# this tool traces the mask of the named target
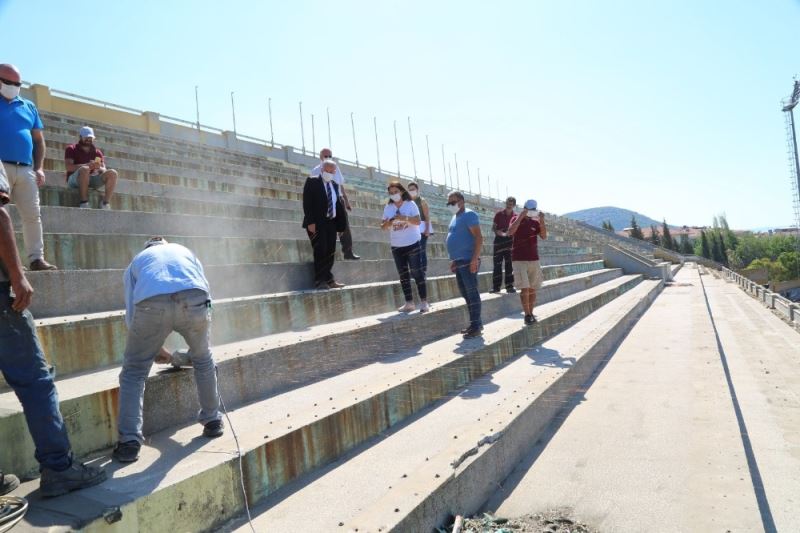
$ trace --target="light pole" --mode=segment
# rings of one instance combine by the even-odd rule
[[[234,93],[232,90],[231,95],[231,104],[232,112],[233,126],[233,130],[236,137],[237,130],[236,125],[235,108],[234,97]]]

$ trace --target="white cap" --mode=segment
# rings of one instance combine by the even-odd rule
[[[85,138],[95,138],[95,135],[92,128],[88,126],[85,126],[80,129],[79,133],[80,137]]]
[[[536,200],[530,199],[525,202],[524,207],[525,209],[530,210],[536,210],[538,205]]]
[[[145,249],[155,245],[167,244],[168,242],[167,240],[162,237],[152,237],[145,242]]]

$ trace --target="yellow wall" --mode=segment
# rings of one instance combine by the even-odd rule
[[[160,133],[160,125],[157,113],[146,112],[138,114],[112,109],[89,103],[72,100],[52,95],[48,87],[41,85],[34,85],[30,88],[33,92],[35,103],[40,110],[53,112],[84,119],[90,122],[96,122],[143,131],[156,134]]]

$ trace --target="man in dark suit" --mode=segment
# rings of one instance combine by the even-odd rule
[[[341,199],[338,186],[334,179],[337,169],[336,162],[327,159],[322,165],[322,173],[318,176],[309,176],[304,184],[303,201],[304,217],[302,226],[306,229],[313,248],[314,259],[315,287],[319,290],[326,290],[330,288],[340,288],[344,285],[335,281],[331,270],[334,263],[337,236],[337,232],[343,231],[345,224],[344,205]]]

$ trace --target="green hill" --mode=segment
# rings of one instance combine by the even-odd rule
[[[626,209],[610,206],[605,206],[575,211],[562,215],[598,227],[602,227],[602,222],[610,220],[616,232],[630,226],[631,218],[634,215],[640,227],[645,228],[653,224],[657,225],[660,229],[662,223],[638,212]]]

